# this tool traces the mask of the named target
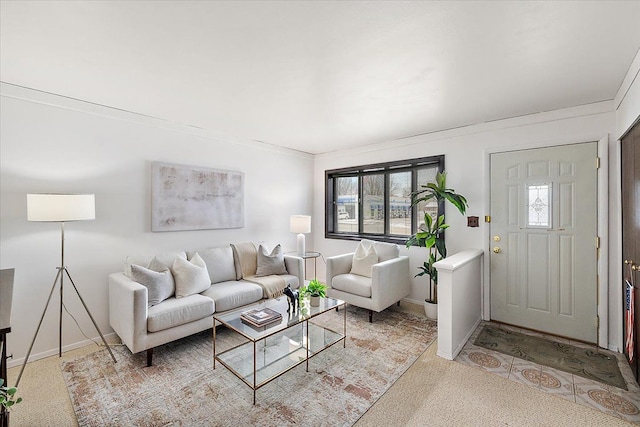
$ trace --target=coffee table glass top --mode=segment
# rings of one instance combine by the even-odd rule
[[[265,300],[249,306],[245,306],[238,309],[221,313],[214,313],[213,317],[216,321],[221,323],[239,333],[251,341],[257,341],[285,329],[305,321],[339,306],[344,304],[344,301],[339,300],[332,298],[320,298],[320,303],[318,307],[311,307],[308,299],[304,299],[296,313],[287,313],[288,299],[285,295],[274,299]],[[281,322],[275,322],[261,327],[257,327],[247,324],[241,320],[241,314],[250,310],[263,308],[266,307],[279,312],[282,316]]]

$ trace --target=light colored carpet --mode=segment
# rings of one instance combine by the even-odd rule
[[[632,425],[621,420],[492,374],[483,370],[440,358],[435,355],[437,348],[437,342],[428,348],[411,367],[356,423],[356,427],[381,426],[595,426],[627,426]],[[19,393],[25,400],[12,411],[11,427],[47,427],[51,426],[74,427],[78,425],[60,368],[61,362],[75,359],[99,350],[97,346],[92,345],[65,353],[61,359],[55,356],[29,363],[22,378]],[[19,371],[19,367],[9,369],[9,382],[13,384]]]
[[[310,360],[308,373],[302,364],[259,389],[255,406],[252,390],[221,365],[212,370],[212,331],[205,331],[154,350],[154,366],[146,368],[144,354],[131,355],[125,348],[117,349],[118,364],[110,363],[108,353],[104,350],[62,364],[62,370],[80,426],[224,426],[271,425],[350,426],[409,368],[435,338],[436,323],[425,318],[406,313],[387,311],[376,316],[375,323],[369,323],[367,311],[350,306],[347,314],[348,334],[346,348],[338,343]],[[276,335],[267,339],[267,346],[262,348],[264,341],[259,342],[259,358],[267,357],[279,347],[289,350],[291,336]],[[334,330],[342,330],[344,312],[331,311],[315,319],[313,323],[323,323]],[[225,328],[219,328],[216,341],[219,350],[237,342],[238,335]],[[318,335],[312,335],[312,340],[322,338]]]
[[[633,424],[597,411],[492,374],[482,370],[436,356],[437,340],[371,409],[356,423],[354,427],[387,426],[405,426],[410,427],[439,426],[552,426],[556,427],[571,426],[629,426]]]

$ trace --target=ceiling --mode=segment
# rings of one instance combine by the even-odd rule
[[[215,131],[230,138],[260,141],[315,154],[375,143],[472,124],[613,99],[640,46],[640,1],[546,2],[414,2],[284,1],[274,2],[104,1],[1,1],[0,6],[0,81]]]

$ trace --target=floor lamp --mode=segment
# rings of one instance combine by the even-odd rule
[[[64,222],[95,219],[95,194],[27,194],[27,211],[28,221],[50,222],[61,222],[61,263],[52,285],[51,290],[35,333],[17,379],[16,386],[18,385],[28,360],[58,281],[60,285],[59,339],[59,356],[62,357],[62,326],[64,279],[66,275],[109,352],[115,364],[116,359],[77,288],[64,262]]]

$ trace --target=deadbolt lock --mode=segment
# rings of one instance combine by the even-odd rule
[[[496,235],[493,238],[493,239],[495,242],[499,242],[501,240],[500,236]]]
[[[494,247],[493,250],[494,254],[495,252],[496,254],[501,252],[501,249],[498,247]]]

